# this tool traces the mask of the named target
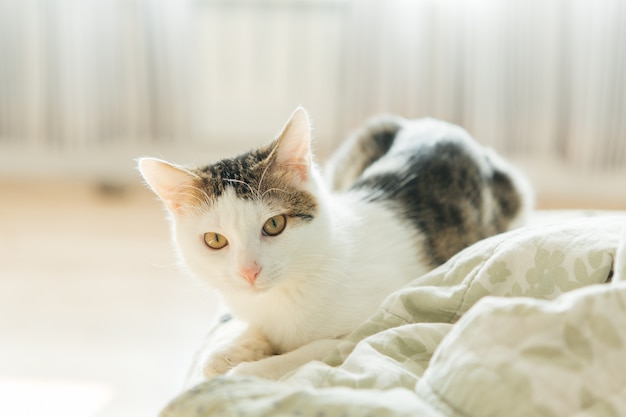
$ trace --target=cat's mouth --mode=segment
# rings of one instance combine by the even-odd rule
[[[246,282],[244,282],[245,286],[249,292],[256,294],[260,293],[264,293],[270,290],[271,286],[264,282],[259,282],[259,280],[256,281],[252,283]]]
[[[275,278],[275,271],[267,271],[263,270],[256,276],[254,280],[247,279],[239,274],[233,277],[233,279],[237,280],[237,287],[249,294],[263,294],[268,292],[277,287]]]

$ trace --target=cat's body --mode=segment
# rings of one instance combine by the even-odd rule
[[[186,267],[219,291],[235,316],[249,324],[249,329],[231,346],[214,354],[207,365],[206,374],[222,374],[238,364],[296,350],[305,345],[319,343],[321,351],[328,350],[328,342],[342,338],[373,314],[385,297],[480,239],[506,230],[520,222],[530,205],[525,180],[495,154],[477,145],[462,128],[433,120],[406,121],[397,117],[377,120],[350,138],[330,161],[326,185],[311,158],[309,121],[304,110],[297,109],[277,140],[266,147],[198,169],[185,170],[154,159],[141,160],[141,172],[172,213],[175,238]],[[245,372],[277,376],[275,358],[267,366]],[[309,351],[295,362],[311,356]]]

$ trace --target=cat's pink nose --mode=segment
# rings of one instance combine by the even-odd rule
[[[253,266],[240,269],[239,274],[251,284],[254,284],[258,275],[260,272],[261,268],[255,263]]]

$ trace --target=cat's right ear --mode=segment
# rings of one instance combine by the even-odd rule
[[[138,161],[138,168],[142,176],[149,186],[163,202],[169,211],[175,214],[179,212],[183,204],[183,196],[186,195],[186,189],[193,186],[193,182],[196,176],[190,172],[182,168],[173,165],[167,162],[154,158],[140,158]]]

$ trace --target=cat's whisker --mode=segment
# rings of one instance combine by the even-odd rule
[[[205,200],[204,200],[192,192],[187,192],[181,193],[181,194],[194,197],[201,205],[207,204],[211,199],[210,198],[206,191],[200,188],[193,185],[185,185],[181,188],[187,189],[192,191],[196,191],[205,197]]]
[[[208,194],[202,189],[196,186],[189,184],[184,184],[180,186],[182,189],[196,191],[200,194],[204,195],[207,199],[209,198]]]
[[[253,189],[251,185],[248,183],[244,181],[236,179],[224,179],[225,181],[233,183],[239,183],[245,185],[255,197],[259,197],[258,191]]]
[[[194,188],[190,189],[192,190],[187,190],[179,192],[179,195],[181,195],[195,198],[196,200],[200,202],[204,202],[204,200],[196,193],[192,191],[201,191]]]
[[[186,188],[190,188],[199,192],[206,198],[207,202],[210,201],[210,197],[208,193],[203,189],[199,187],[192,185],[187,185]]]
[[[206,204],[208,202],[206,201],[205,201],[199,197],[194,193],[190,192],[180,192],[179,195],[191,198],[196,200],[198,204],[198,205],[202,206]]]
[[[285,193],[289,193],[289,191],[278,188],[271,188],[267,190],[262,193],[261,198],[265,197],[266,194],[272,191],[279,191]]]
[[[198,203],[202,203],[202,199],[197,196],[196,194],[189,192],[181,192],[180,191],[179,196],[185,197],[196,200]]]
[[[263,172],[260,178],[260,180],[257,189],[258,193],[256,194],[259,195],[260,194],[263,181],[265,176],[272,164],[271,163],[268,163]],[[264,193],[262,194],[260,198],[264,198],[262,197],[266,194]]]

